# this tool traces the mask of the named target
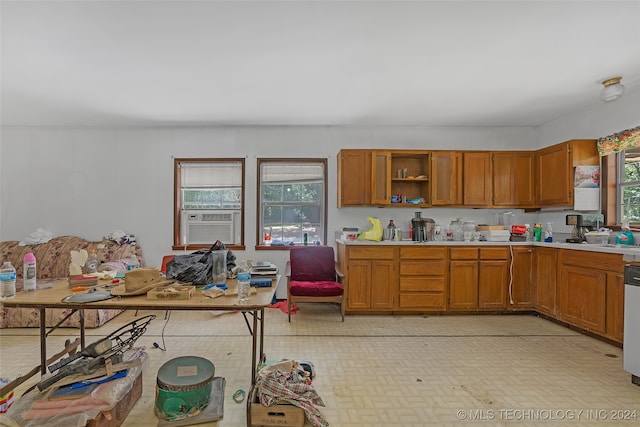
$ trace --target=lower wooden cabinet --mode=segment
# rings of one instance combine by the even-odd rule
[[[509,310],[531,310],[534,306],[533,268],[534,264],[534,248],[525,246],[514,246],[512,249],[512,274],[507,293],[507,306]]]
[[[560,273],[558,281],[558,305],[557,318],[568,323],[620,342],[622,341],[623,316],[623,268],[622,255],[568,250],[559,250],[559,263]]]
[[[343,258],[347,268],[342,268],[346,275],[344,283],[347,300],[346,305],[346,310],[393,311],[395,303],[395,299],[398,294],[395,247],[347,246],[345,255],[339,247],[339,261]]]
[[[605,320],[607,277],[606,271],[591,269],[570,265],[563,265],[560,278],[560,303],[558,313],[558,318],[571,324],[593,331],[601,333],[605,332]]]
[[[623,342],[624,330],[624,291],[625,289],[623,272],[607,272],[606,317],[606,335],[610,338],[619,342]]]
[[[509,253],[507,248],[503,247],[480,248],[476,247],[450,248],[451,265],[449,288],[449,310],[501,310],[506,309],[506,297],[509,269]]]
[[[538,312],[553,316],[556,316],[556,293],[557,271],[557,255],[558,249],[542,247],[534,247],[534,278],[536,289],[536,296],[535,307]]]
[[[532,310],[622,344],[624,325],[624,292],[623,263],[621,255],[541,246],[495,246],[375,245],[352,245],[338,244],[338,261],[345,275],[346,309],[348,313],[439,312],[503,312],[517,310]]]
[[[400,274],[399,283],[399,311],[441,311],[446,309],[445,299],[446,289],[448,249],[444,247],[400,247],[399,270]]]

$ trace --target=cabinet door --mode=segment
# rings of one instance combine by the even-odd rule
[[[494,206],[507,206],[530,207],[535,206],[535,197],[533,173],[534,173],[534,154],[531,152],[494,152],[492,155],[492,169],[493,199],[492,201]]]
[[[513,271],[511,283],[508,294],[509,299],[508,307],[511,309],[530,309],[534,306],[533,299],[533,292],[532,288],[533,278],[533,249],[526,247],[513,247]]]
[[[391,153],[386,151],[372,151],[372,165],[371,169],[372,179],[371,189],[372,193],[372,203],[386,205],[391,204]]]
[[[477,309],[478,305],[478,260],[469,260],[467,261],[451,261],[449,297],[449,307],[453,310],[462,310]]]
[[[561,306],[558,314],[560,319],[572,324],[595,332],[604,333],[606,329],[605,313],[606,305],[607,272],[601,270],[591,269],[570,265],[563,265],[559,284],[561,288]]]
[[[365,260],[350,260],[348,270],[347,303],[347,309],[366,309],[370,307],[371,289],[371,261]]]
[[[607,272],[607,293],[606,298],[607,302],[606,313],[606,335],[617,342],[623,343],[624,321],[624,277],[622,273],[616,272]]]
[[[459,163],[460,153],[446,151],[444,152],[432,152],[431,157],[431,203],[433,206],[444,205],[452,205],[461,204],[461,185],[459,187],[458,176]]]
[[[536,309],[540,312],[555,316],[556,312],[557,254],[556,248],[548,248],[536,247],[534,250],[535,272],[536,294]]]
[[[394,308],[394,296],[398,294],[398,289],[395,271],[395,262],[391,260],[376,260],[371,262],[371,290],[370,309],[383,309],[388,310]]]
[[[338,207],[353,206],[365,206],[371,204],[371,150],[341,150],[338,155]]]
[[[463,204],[466,206],[489,206],[491,203],[491,165],[489,152],[465,152],[463,156]]]
[[[497,310],[506,308],[506,296],[508,276],[508,261],[479,261],[478,286],[478,307],[482,309],[493,309]]]
[[[571,176],[570,170],[569,147],[567,143],[556,144],[556,145],[539,150],[536,155],[537,170],[538,196],[537,201],[539,206],[562,206],[571,204],[573,200],[572,194],[573,188],[573,180]]]

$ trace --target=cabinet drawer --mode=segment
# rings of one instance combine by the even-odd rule
[[[568,265],[573,265],[593,269],[599,269],[617,272],[622,272],[624,268],[624,263],[621,254],[612,254],[578,250],[569,250],[560,250],[561,263]]]
[[[445,306],[444,301],[444,294],[419,294],[411,293],[409,294],[401,294],[399,300],[399,307],[403,309],[408,309],[412,308],[419,309],[434,309],[443,310]]]
[[[400,291],[403,292],[411,291],[418,292],[444,292],[445,286],[445,279],[442,277],[400,277]]]
[[[509,253],[508,248],[502,247],[496,248],[480,248],[480,259],[485,260],[495,260],[493,259],[501,260],[508,259],[508,255]]]
[[[394,249],[392,248],[373,247],[369,246],[364,246],[362,247],[355,247],[349,248],[348,255],[350,259],[394,259]]]
[[[446,263],[442,261],[416,260],[418,261],[400,261],[400,275],[421,275],[440,276],[444,276],[446,272]]]
[[[478,249],[480,248],[474,247],[465,247],[463,248],[451,248],[450,256],[452,260],[473,260],[478,258]]]
[[[409,259],[445,259],[446,255],[446,248],[442,247],[400,247],[400,260]]]

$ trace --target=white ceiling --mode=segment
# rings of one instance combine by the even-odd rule
[[[640,1],[604,1],[315,1],[1,1],[1,120],[3,126],[38,125],[107,126],[116,125],[342,125],[419,126],[538,126],[598,102],[603,79],[622,74],[628,92],[640,89]]]

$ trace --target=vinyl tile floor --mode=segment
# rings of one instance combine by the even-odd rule
[[[326,405],[318,409],[331,426],[348,427],[377,426],[397,427],[426,426],[508,426],[591,425],[640,426],[640,387],[632,384],[629,373],[623,371],[621,349],[533,315],[458,315],[436,316],[404,315],[349,315],[341,322],[337,306],[329,304],[300,304],[300,309],[288,324],[286,314],[278,309],[265,309],[265,353],[269,360],[296,359],[312,362],[317,372],[313,384]],[[242,313],[173,311],[166,320],[165,312],[140,312],[136,315],[157,314],[147,331],[135,344],[146,347],[150,359],[143,371],[143,394],[124,423],[124,427],[157,426],[159,421],[154,412],[157,371],[164,363],[178,356],[191,355],[207,358],[215,364],[215,375],[225,377],[224,416],[220,421],[201,424],[224,427],[246,425],[246,404],[235,403],[231,397],[237,389],[250,390],[251,341]],[[0,375],[13,378],[39,364],[38,329],[0,329]],[[87,343],[93,342],[135,318],[135,311],[127,311],[100,328],[87,330]],[[77,329],[56,330],[48,339],[49,354],[62,348],[65,339],[76,337]],[[154,342],[167,350],[154,348]],[[26,385],[16,390],[19,396]]]

